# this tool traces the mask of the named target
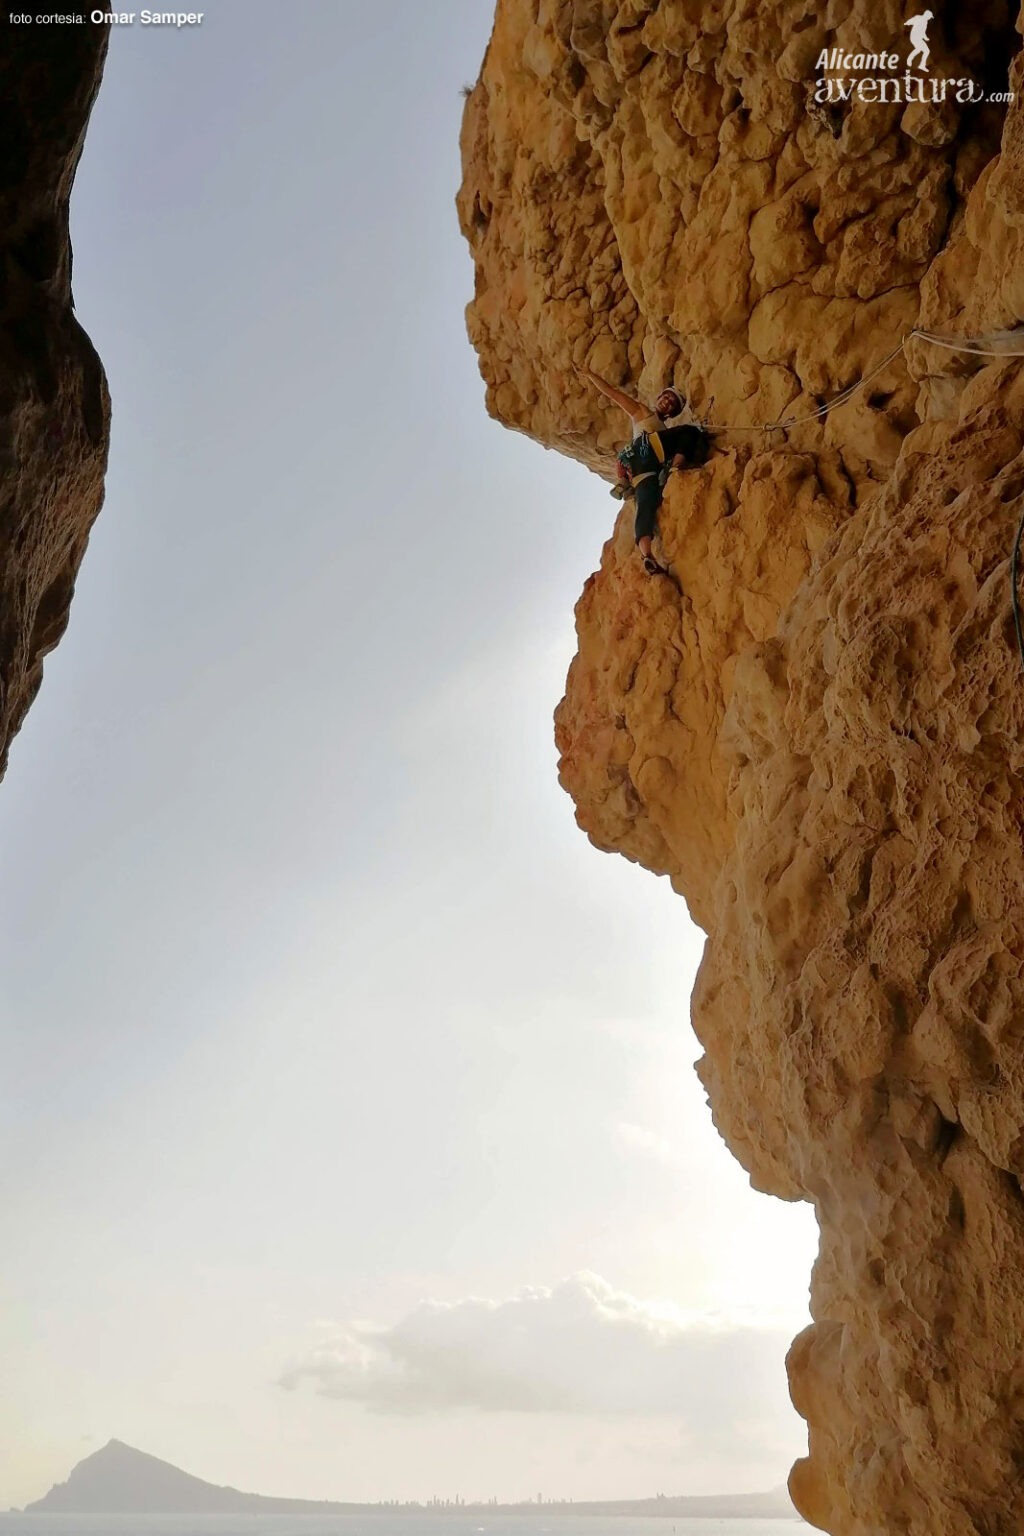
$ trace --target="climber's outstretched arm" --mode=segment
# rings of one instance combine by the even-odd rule
[[[635,422],[642,423],[650,417],[651,409],[619,390],[586,367],[581,367],[577,370],[607,398],[622,408]]]

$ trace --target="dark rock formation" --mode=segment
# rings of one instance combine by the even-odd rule
[[[108,29],[102,25],[13,25],[5,15],[0,32],[0,772],[6,764],[8,748],[40,685],[44,656],[56,646],[66,627],[75,580],[91,527],[101,505],[109,432],[109,395],[98,354],[73,313],[68,201],[106,51]],[[33,3],[33,16],[48,8]]]

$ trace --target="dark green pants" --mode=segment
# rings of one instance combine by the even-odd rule
[[[656,474],[634,486],[635,515],[635,538],[636,542],[645,537],[653,537],[657,526],[657,515],[662,499],[662,487]]]

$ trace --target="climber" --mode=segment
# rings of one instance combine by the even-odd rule
[[[658,395],[653,412],[641,403],[611,385],[587,368],[579,368],[579,372],[605,396],[626,411],[633,423],[633,440],[618,454],[619,474],[636,500],[635,541],[648,575],[669,574],[651,552],[665,480],[671,471],[705,463],[711,439],[701,427],[692,425],[666,427],[665,423],[682,412],[685,403],[675,387],[666,388]]]

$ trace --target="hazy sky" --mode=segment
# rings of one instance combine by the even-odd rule
[[[599,481],[489,420],[462,316],[473,278],[454,215],[462,83],[475,79],[489,32],[492,0],[392,0],[386,8],[340,0],[211,0],[200,29],[116,31],[73,202],[76,305],[109,370],[115,416],[107,499],[83,568],[70,624],[0,787],[0,1141],[4,1251],[0,1298],[0,1507],[34,1497],[113,1435],[218,1482],[304,1497],[613,1496],[777,1485],[804,1441],[785,1394],[782,1355],[804,1312],[815,1235],[809,1212],[754,1195],[718,1139],[690,1064],[699,1052],[686,1018],[701,938],[666,883],[589,847],[556,780],[551,717],[573,649],[572,608],[617,510]]]

